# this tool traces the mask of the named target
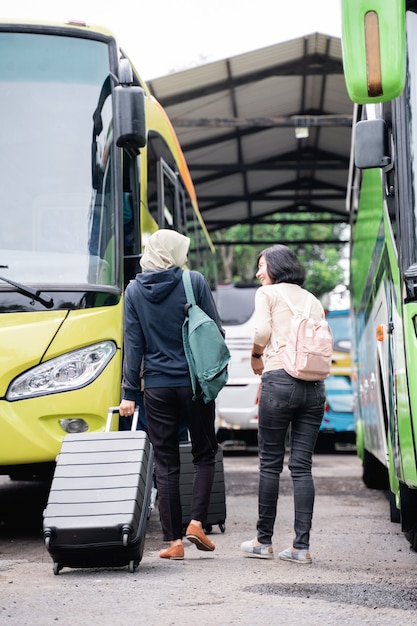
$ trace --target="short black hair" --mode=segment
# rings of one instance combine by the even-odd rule
[[[261,257],[264,256],[267,267],[268,274],[273,283],[283,283],[281,282],[296,284],[300,286],[304,284],[306,276],[305,268],[299,260],[294,251],[285,245],[281,244],[277,244],[263,250],[258,256],[258,264]]]

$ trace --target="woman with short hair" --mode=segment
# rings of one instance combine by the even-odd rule
[[[305,269],[291,249],[283,245],[276,245],[262,251],[258,257],[258,270],[256,274],[262,285],[257,291],[255,298],[255,329],[251,360],[253,372],[262,377],[258,417],[259,461],[258,517],[256,538],[242,543],[241,549],[246,557],[273,558],[272,540],[276,516],[279,491],[279,479],[283,468],[287,433],[291,426],[289,467],[294,487],[295,537],[291,547],[279,553],[279,558],[293,563],[308,564],[312,562],[310,551],[310,534],[315,494],[312,473],[312,457],[324,412],[325,398],[324,381],[306,381],[291,377],[284,369],[281,355],[289,336],[292,312],[282,294],[302,313],[310,293],[302,287],[305,280]],[[324,310],[318,299],[313,296],[311,317],[324,320]]]

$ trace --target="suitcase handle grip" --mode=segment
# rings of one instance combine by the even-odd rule
[[[118,406],[116,407],[110,407],[108,411],[108,414],[106,424],[105,431],[108,432],[111,430],[112,420],[113,422],[113,417],[115,413],[119,413],[119,408]],[[137,429],[138,420],[139,416],[139,407],[135,407],[135,409],[132,420],[131,430],[134,431]]]

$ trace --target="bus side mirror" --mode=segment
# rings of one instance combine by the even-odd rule
[[[391,162],[387,148],[387,126],[385,121],[380,118],[375,120],[367,120],[359,121],[355,127],[355,164],[358,169],[379,168],[388,166]]]
[[[127,86],[118,85],[113,91],[114,103],[115,137],[117,146],[128,150],[132,150],[136,153],[146,144],[145,98],[143,88],[131,85]]]

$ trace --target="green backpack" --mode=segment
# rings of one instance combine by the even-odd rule
[[[228,380],[228,364],[231,358],[229,350],[221,333],[215,321],[209,316],[196,304],[189,271],[185,270],[182,275],[187,301],[185,306],[186,316],[182,328],[182,333],[184,349],[189,368],[193,391],[195,400],[197,396],[197,381],[201,389],[201,394],[205,403],[215,399]]]

